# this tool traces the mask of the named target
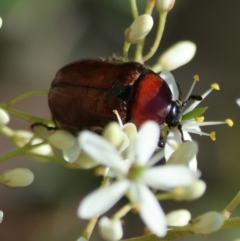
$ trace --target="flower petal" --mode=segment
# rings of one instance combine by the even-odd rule
[[[71,147],[67,149],[64,149],[63,152],[63,157],[67,162],[71,163],[75,162],[78,158],[81,152],[81,150],[77,141],[75,141],[74,145]]]
[[[173,96],[174,101],[179,99],[179,90],[174,77],[169,71],[168,71],[165,70],[160,73],[160,77],[162,77],[168,85],[170,89]]]
[[[136,145],[136,163],[143,166],[145,165],[152,155],[157,147],[157,144],[159,140],[160,132],[160,128],[158,124],[152,121],[146,121],[140,128],[138,137]]]
[[[181,137],[181,133],[176,129],[171,129],[167,137],[165,146],[164,151],[166,161],[168,161],[168,160],[174,151],[176,151],[179,146],[182,142]]]
[[[133,194],[138,195],[135,197],[140,206],[140,215],[143,221],[149,229],[152,232],[156,235],[160,237],[166,236],[167,228],[165,215],[161,207],[156,198],[146,185],[142,183],[135,183],[135,185],[132,185],[131,190]]]
[[[142,177],[146,184],[153,188],[156,188],[162,190],[167,190],[180,186],[186,186],[191,184],[195,179],[196,178],[193,172],[189,170],[189,168],[183,165],[166,165],[164,166],[152,167],[152,168],[145,171]]]
[[[128,188],[130,184],[128,180],[123,180],[114,183],[104,188],[96,190],[83,199],[78,208],[77,212],[79,217],[85,219],[89,219],[97,215],[100,215],[109,210],[124,194]]]
[[[79,136],[78,141],[79,139],[79,143],[82,148],[86,153],[100,164],[101,164],[114,169],[121,172],[126,172],[126,167],[125,167],[121,157],[117,150],[107,141],[103,138],[94,133],[93,133],[89,131],[82,131]]]

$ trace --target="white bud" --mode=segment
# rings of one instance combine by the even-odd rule
[[[98,163],[93,159],[86,154],[86,153],[82,151],[76,161],[70,164],[70,167],[76,168],[89,169],[93,168],[99,165],[99,163]]]
[[[10,119],[10,117],[8,113],[4,110],[0,108],[0,125],[5,125],[9,123]]]
[[[88,241],[85,237],[81,237],[76,240],[78,241]]]
[[[2,27],[3,21],[1,17],[0,18],[0,29]]]
[[[123,235],[122,225],[120,220],[119,219],[115,220],[112,220],[106,217],[102,217],[99,222],[99,224],[100,234],[102,238],[108,241],[116,241],[121,239]]]
[[[239,107],[240,105],[240,99],[239,97],[236,101],[236,102],[238,105]]]
[[[153,26],[153,20],[152,16],[147,14],[143,14],[143,15],[138,16],[131,25],[130,27],[125,30],[125,36],[126,40],[130,43],[136,43],[141,40],[145,38],[145,37],[151,30]]]
[[[173,7],[175,3],[175,0],[157,0],[156,2],[156,6],[158,10],[158,11],[163,12],[169,12]]]
[[[124,134],[125,132],[129,139],[130,139],[135,136],[136,136],[138,132],[137,131],[137,127],[132,123],[128,123],[124,125],[122,131],[123,129]]]
[[[117,122],[111,122],[105,127],[103,131],[102,136],[107,140],[114,146],[117,148],[120,146],[123,141],[123,132],[121,128]]]
[[[189,41],[181,41],[172,46],[163,53],[160,57],[158,61],[159,65],[161,66],[161,70],[173,70],[178,68],[186,64],[190,61],[191,61],[194,56],[196,52],[196,46],[193,42]]]
[[[174,200],[180,201],[183,200],[193,200],[198,198],[202,196],[204,193],[206,189],[206,184],[204,181],[200,180],[195,180],[191,185],[184,187],[180,187],[174,188],[171,192],[173,196]]]
[[[29,185],[33,182],[34,178],[34,175],[29,169],[25,168],[15,168],[17,169],[13,169],[5,171],[2,175],[1,178],[2,183],[10,187],[24,187]]]
[[[190,230],[196,234],[202,235],[206,235],[216,231],[220,229],[224,223],[224,220],[220,212],[210,211],[190,221]]]
[[[4,214],[0,209],[0,223],[2,223]]]
[[[57,148],[62,150],[71,148],[74,144],[76,140],[76,137],[75,137],[70,133],[66,131],[62,130],[58,130],[48,136],[48,141],[49,143]]]
[[[19,147],[22,147],[29,143],[29,142],[34,135],[32,132],[23,130],[19,130],[15,131],[12,137],[12,139],[15,145]],[[52,155],[53,152],[51,146],[48,144],[44,144],[32,149],[31,148],[30,152],[35,154],[44,155]],[[34,139],[32,142],[33,145],[42,143],[43,141],[42,139],[38,138],[34,138]]]
[[[167,223],[168,226],[172,226],[179,227],[187,225],[190,219],[191,219],[191,215],[189,211],[184,209],[178,209],[180,210],[175,210],[171,212],[166,215]]]

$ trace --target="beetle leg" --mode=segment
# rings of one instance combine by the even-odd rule
[[[41,123],[34,123],[30,126],[33,131],[35,129],[35,127],[42,126],[43,127],[48,131],[54,130],[58,130],[59,129],[55,126],[56,127],[50,127],[45,124]]]

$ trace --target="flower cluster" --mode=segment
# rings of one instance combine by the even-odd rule
[[[160,202],[167,200],[182,201],[188,201],[196,199],[202,196],[206,189],[206,183],[200,179],[202,173],[198,170],[197,163],[198,144],[192,139],[191,133],[203,136],[208,136],[213,140],[217,139],[215,132],[207,133],[200,128],[209,125],[227,124],[233,127],[233,122],[230,118],[223,121],[204,121],[204,113],[208,107],[197,107],[211,91],[221,89],[217,83],[213,83],[210,89],[200,96],[192,95],[193,88],[199,80],[199,76],[195,74],[193,83],[185,99],[181,100],[178,86],[173,75],[169,72],[186,64],[194,57],[197,49],[195,43],[185,40],[176,43],[159,55],[154,65],[147,67],[156,73],[157,78],[162,79],[172,97],[169,101],[178,105],[179,109],[173,113],[177,115],[177,125],[170,126],[166,120],[172,106],[163,111],[165,114],[162,123],[156,123],[150,118],[137,126],[133,123],[123,124],[117,110],[112,110],[116,115],[117,122],[111,122],[104,126],[100,126],[101,132],[97,134],[91,131],[94,127],[85,125],[81,128],[69,127],[59,124],[57,120],[49,120],[34,116],[13,108],[14,104],[27,97],[39,94],[47,94],[49,91],[35,91],[23,94],[5,103],[0,103],[0,132],[12,141],[16,149],[0,156],[0,162],[19,155],[24,155],[37,160],[61,163],[68,167],[85,169],[96,168],[97,174],[103,176],[102,185],[81,200],[77,212],[80,219],[91,219],[78,241],[85,241],[89,240],[95,221],[101,216],[98,224],[102,238],[109,241],[118,241],[124,236],[123,220],[130,211],[137,212],[147,228],[147,233],[152,233],[160,238],[167,235],[168,230],[173,231],[183,230],[194,234],[205,235],[220,229],[229,217],[231,212],[237,205],[232,203],[222,214],[212,211],[203,214],[194,219],[188,210],[181,209],[165,214]],[[123,57],[118,62],[129,62],[128,54],[130,47],[135,43],[136,49],[133,61],[143,64],[155,54],[160,44],[168,14],[174,6],[176,0],[157,0],[148,2],[144,15],[139,15],[135,1],[130,1],[134,21],[125,31],[125,42],[123,48]],[[0,183],[10,187],[24,187],[30,185],[34,179],[34,174],[26,168],[16,168],[11,170],[7,170],[0,175]],[[149,51],[144,56],[143,52],[144,42],[148,34],[153,29],[154,21],[151,15],[154,9],[159,12],[159,20],[155,39]],[[33,131],[19,130],[14,130],[8,126],[11,114],[23,119],[32,124]],[[109,218],[108,212],[123,197],[127,197],[127,203]],[[54,148],[59,149],[61,154],[54,154]],[[3,212],[0,210],[0,224],[3,219]],[[0,17],[0,28],[3,23]],[[239,98],[236,103],[240,106]],[[193,102],[187,106],[189,100]],[[240,200],[240,193],[236,199]]]

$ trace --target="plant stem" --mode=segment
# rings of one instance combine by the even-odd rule
[[[235,197],[233,199],[226,207],[222,212],[222,214],[224,218],[225,219],[229,219],[232,213],[239,204],[240,202],[240,190]]]
[[[155,39],[152,46],[149,51],[144,57],[143,55],[143,60],[144,62],[151,58],[154,55],[158,48],[161,40],[162,38],[163,33],[165,26],[167,16],[167,12],[162,12],[159,16],[158,30],[157,31]]]
[[[13,99],[7,102],[7,105],[11,106],[20,101],[24,99],[32,96],[41,95],[47,95],[49,91],[47,90],[34,90],[36,91],[32,91],[25,93],[13,98]]]
[[[40,117],[35,116],[30,114],[16,109],[10,106],[9,107],[7,103],[0,103],[0,107],[7,111],[9,113],[18,117],[31,123],[35,123],[37,122],[48,125],[51,124],[52,124],[52,120],[48,120]]]
[[[128,60],[128,52],[131,44],[126,41],[124,43],[123,52],[123,56],[125,60]]]
[[[138,16],[138,10],[136,2],[136,0],[129,0],[131,10],[133,18],[136,19]]]
[[[98,215],[96,216],[91,219],[90,219],[81,236],[82,237],[83,237],[88,240],[89,240],[91,236],[97,222],[99,216]],[[102,182],[100,187],[102,188],[108,185],[110,180],[109,177],[105,177]]]

